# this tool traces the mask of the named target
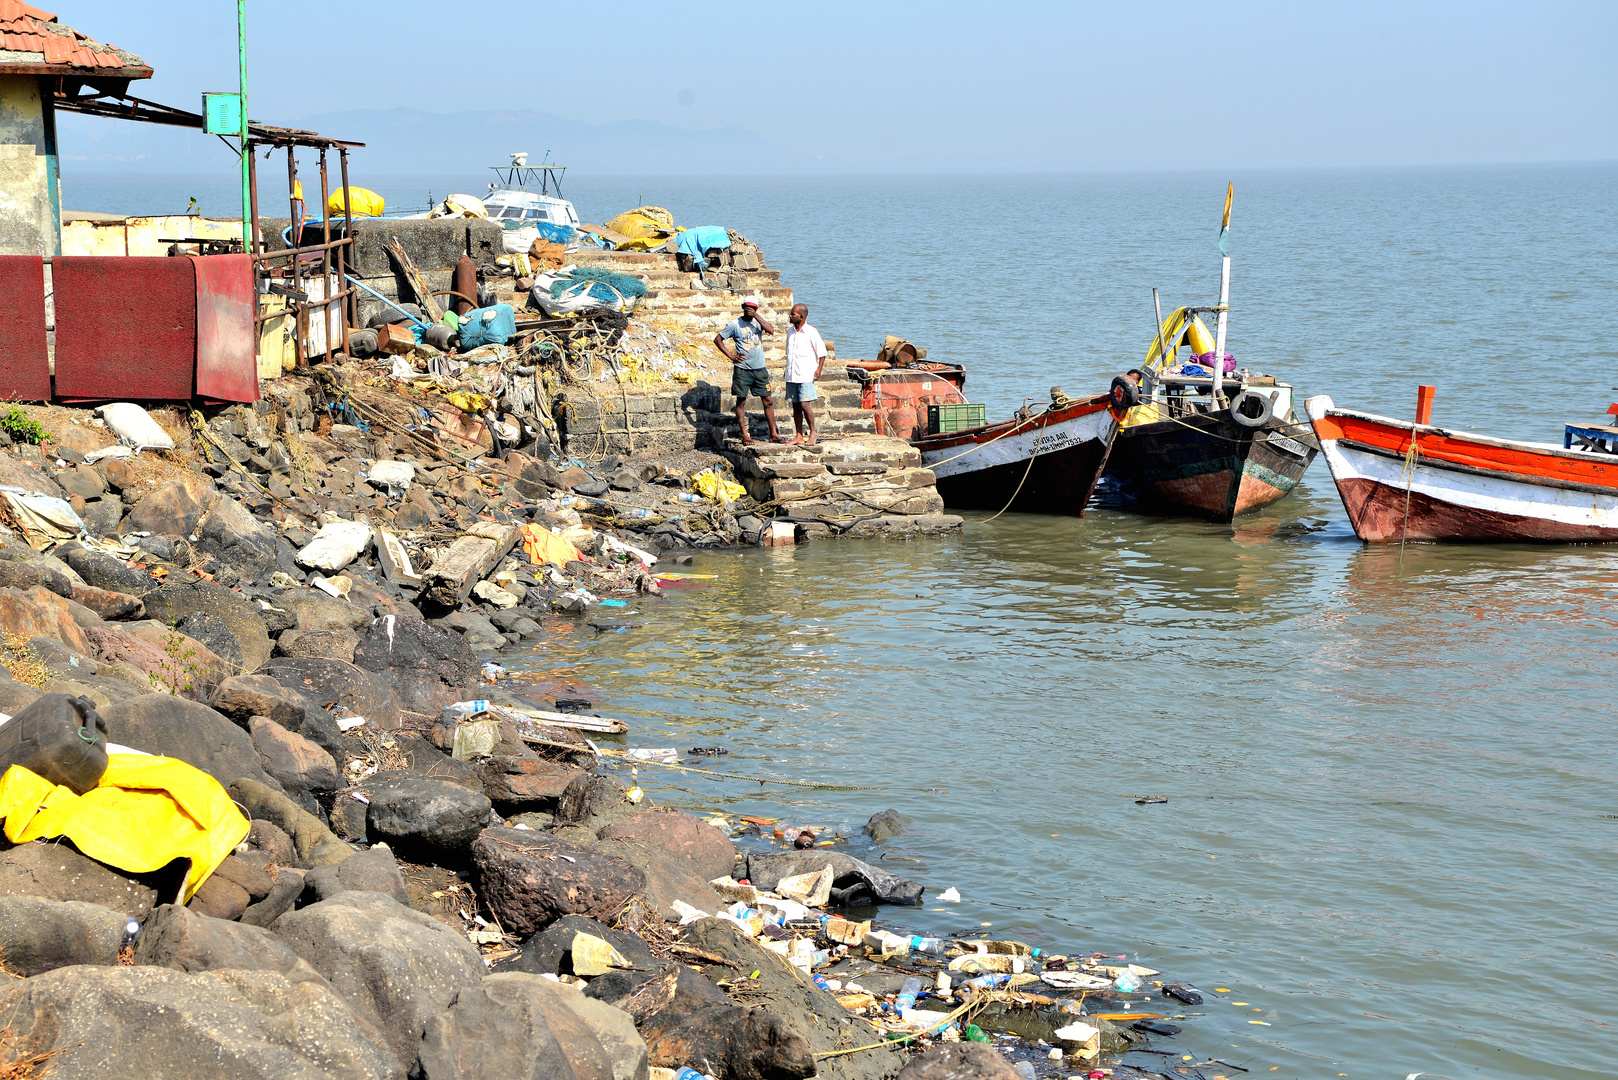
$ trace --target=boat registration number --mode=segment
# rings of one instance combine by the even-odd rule
[[[1266,440],[1268,445],[1285,451],[1299,457],[1308,457],[1308,448],[1296,441],[1286,437],[1276,435],[1272,435]]]

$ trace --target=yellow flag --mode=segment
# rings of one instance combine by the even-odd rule
[[[1233,182],[1228,182],[1227,193],[1224,205],[1221,228],[1218,243],[1222,256],[1227,255],[1226,245],[1229,231],[1233,197]]]

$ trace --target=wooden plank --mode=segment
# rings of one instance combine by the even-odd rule
[[[400,268],[416,295],[417,301],[429,323],[437,323],[442,319],[443,310],[432,295],[423,275],[416,267],[396,236],[388,238],[387,249],[399,264]]]
[[[608,718],[571,714],[566,714],[522,707],[504,706],[507,710],[518,713],[535,721],[555,727],[561,727],[581,731],[605,734],[622,734],[628,732],[628,726],[624,721]],[[542,738],[523,731],[519,728],[519,732],[525,740],[543,742]]]
[[[474,585],[493,569],[514,544],[520,531],[517,527],[492,523],[481,523],[439,553],[423,576],[425,594],[433,601],[445,606],[456,606],[465,599]]]

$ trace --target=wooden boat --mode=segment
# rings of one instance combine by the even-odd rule
[[[1180,307],[1164,320],[1153,289],[1158,328],[1139,371],[1144,402],[1131,409],[1114,444],[1105,473],[1109,496],[1143,510],[1192,515],[1223,523],[1276,502],[1294,490],[1320,448],[1293,416],[1293,387],[1271,377],[1240,372],[1227,379],[1225,345],[1228,314],[1230,259],[1225,253],[1234,186],[1228,187],[1220,238],[1221,262],[1220,303],[1212,307]],[[1217,334],[1210,335],[1199,315],[1216,314]],[[1192,364],[1176,363],[1181,346],[1190,347]]]
[[[1150,382],[1149,399],[1131,410],[1113,444],[1104,475],[1109,495],[1132,507],[1149,512],[1192,515],[1223,523],[1273,504],[1296,487],[1319,450],[1318,442],[1292,414],[1293,387],[1268,376],[1233,379],[1238,389],[1225,408],[1213,407],[1210,376],[1164,376]]]
[[[1112,393],[1076,400],[1054,392],[1051,404],[1023,409],[1011,420],[952,433],[917,436],[911,441],[921,453],[923,465],[933,470],[940,495],[949,509],[1004,510],[1081,516],[1094,490],[1131,397],[1115,383]]]
[[[1431,425],[1432,387],[1421,387],[1415,422],[1337,408],[1329,396],[1310,397],[1304,406],[1357,537],[1370,543],[1412,540],[1474,542],[1618,542],[1618,428],[1595,425],[1567,425],[1562,446],[1457,432]]]

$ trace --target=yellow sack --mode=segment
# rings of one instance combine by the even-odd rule
[[[385,201],[381,195],[369,189],[350,186],[351,208],[352,216],[361,217],[380,217],[385,209]],[[329,213],[340,214],[344,212],[344,193],[341,187],[330,194],[327,206]]]
[[[582,561],[582,555],[574,545],[566,539],[535,523],[530,523],[524,526],[522,533],[523,548],[533,566],[552,563],[560,567],[571,561]]]
[[[580,976],[593,976],[605,974],[616,968],[625,968],[633,966],[609,942],[595,936],[580,932],[575,934],[571,948],[571,957],[574,974]]]
[[[441,208],[445,212],[440,216],[451,216],[469,218],[488,218],[488,213],[486,207],[482,200],[466,194],[452,194],[447,196]]]
[[[492,404],[488,398],[480,394],[476,394],[465,391],[455,391],[445,395],[447,400],[465,412],[476,415],[480,415],[492,409]]]
[[[629,238],[629,242],[618,244],[619,249],[648,251],[662,246],[665,241],[679,231],[674,223],[673,215],[666,209],[654,206],[642,206],[618,215],[606,224],[607,229]]]
[[[153,872],[182,857],[192,861],[183,896],[187,900],[246,836],[250,825],[214,777],[176,758],[114,753],[98,786],[82,796],[13,764],[0,779],[0,814],[6,838],[15,844],[65,836],[87,857],[131,873]]]
[[[704,497],[717,502],[729,502],[746,495],[746,490],[741,484],[727,480],[710,470],[701,473],[693,478],[693,488]]]
[[[1213,352],[1215,348],[1215,339],[1199,316],[1191,316],[1188,323],[1187,308],[1182,307],[1174,310],[1162,321],[1161,338],[1167,353],[1167,358],[1159,357],[1159,336],[1154,335],[1149,345],[1142,369],[1160,368],[1172,365],[1179,345],[1188,344],[1195,355]]]

